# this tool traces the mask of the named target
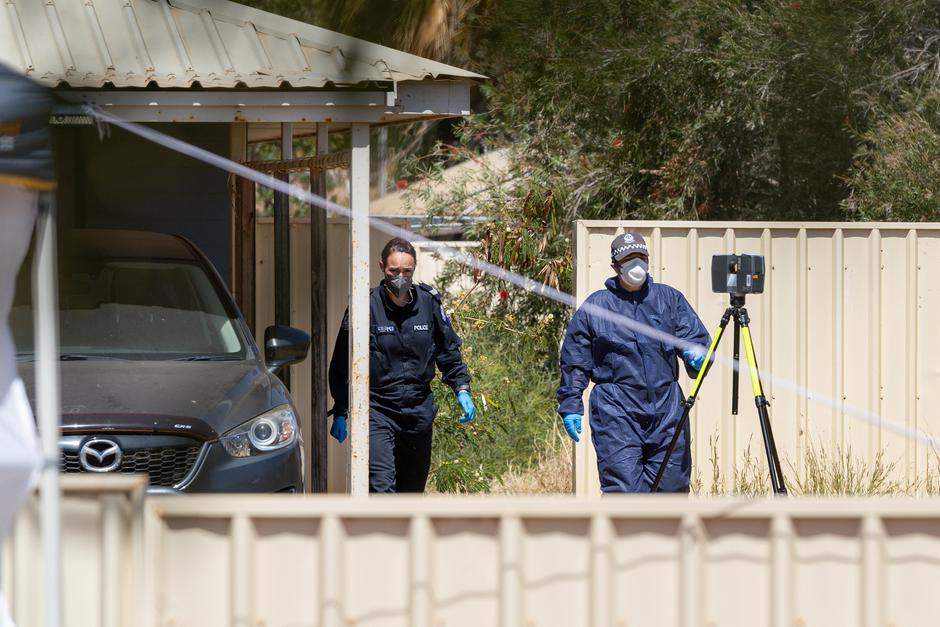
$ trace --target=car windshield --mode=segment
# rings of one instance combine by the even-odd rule
[[[59,286],[59,303],[60,353],[62,359],[116,358],[134,360],[158,360],[181,359],[201,360],[246,359],[246,350],[238,328],[238,321],[229,315],[212,281],[200,265],[180,261],[67,258],[60,259]],[[32,359],[34,340],[28,280],[20,282],[10,320],[19,359]]]

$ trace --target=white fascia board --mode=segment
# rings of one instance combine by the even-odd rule
[[[84,102],[102,105],[121,106],[206,107],[268,107],[291,106],[333,107],[353,106],[387,107],[387,91],[336,92],[312,91],[211,91],[189,90],[169,91],[149,90],[145,91],[64,91],[59,93],[64,99],[74,102]]]
[[[443,82],[439,81],[414,81],[397,83],[398,102],[401,113],[415,115],[434,115],[465,116],[470,114],[470,98],[471,86],[470,82],[454,81]]]
[[[110,113],[129,121],[151,123],[211,123],[254,122],[297,123],[324,123],[345,124],[358,122],[371,124],[392,123],[405,120],[405,116],[399,116],[387,111],[349,108],[335,108],[329,109],[305,107],[260,107],[241,109],[226,107],[174,107],[108,106],[101,107]]]
[[[381,91],[210,91],[192,90],[170,91],[63,91],[58,94],[68,102],[97,105],[127,120],[138,122],[290,122],[394,124],[425,119],[469,115],[470,84],[456,81],[441,82],[417,81],[400,84],[397,93]]]

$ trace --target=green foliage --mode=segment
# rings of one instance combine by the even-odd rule
[[[566,217],[827,219],[841,217],[840,203],[849,193],[844,179],[858,147],[857,138],[897,105],[903,89],[935,80],[931,71],[938,42],[926,35],[939,29],[937,3],[920,1],[824,0],[800,2],[736,2],[729,0],[635,2],[539,0],[490,1],[479,14],[476,58],[482,71],[494,77],[486,92],[492,112],[470,125],[473,135],[514,144],[521,165],[533,175],[527,188],[553,200]],[[919,43],[925,54],[910,53]]]
[[[908,113],[892,115],[881,122],[864,136],[863,148],[859,152],[856,166],[851,173],[852,194],[844,203],[846,208],[856,213],[859,219],[881,221],[912,221],[940,219],[940,115],[936,109],[940,99],[940,92],[934,92],[928,106],[922,106]]]
[[[463,299],[449,302],[451,320],[463,341],[463,355],[472,375],[472,395],[477,408],[477,420],[466,425],[457,423],[462,413],[452,391],[437,380],[433,385],[439,412],[435,425],[431,483],[438,492],[471,492],[490,491],[509,468],[525,469],[539,462],[539,456],[545,452],[545,442],[558,420],[554,398],[557,382],[557,343],[554,339],[557,325],[552,313],[535,322],[521,319],[511,312],[509,302],[499,299],[499,286],[493,281],[484,279]]]

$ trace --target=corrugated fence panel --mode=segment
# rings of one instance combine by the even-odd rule
[[[814,625],[836,624],[853,625],[862,625],[862,604],[858,601],[863,598],[861,587],[863,581],[859,574],[859,566],[862,562],[861,522],[857,520],[808,519],[795,521],[794,526],[795,534],[793,556],[793,565],[795,606],[800,610],[794,618],[799,624]]]
[[[284,627],[295,625],[593,625],[747,625],[929,625],[934,609],[927,590],[940,580],[940,505],[936,499],[913,500],[709,499],[623,497],[600,500],[465,498],[362,499],[265,497],[151,499],[147,509],[152,524],[148,542],[163,546],[162,575],[152,594],[162,601],[157,614],[144,622],[157,625],[238,624]],[[240,555],[253,556],[242,567],[223,572]],[[183,575],[186,570],[202,572],[204,576]]]
[[[61,502],[62,540],[63,616],[68,627],[121,627],[138,623],[144,582],[142,536],[144,478],[130,475],[114,475],[106,477],[63,476],[62,483],[63,498]],[[25,504],[16,519],[12,535],[4,544],[2,554],[2,590],[16,625],[27,627],[45,624],[44,571],[38,497]]]
[[[620,496],[591,500],[570,498],[406,497],[358,499],[332,496],[266,495],[202,495],[149,497],[140,503],[141,484],[128,477],[67,478],[63,514],[66,619],[69,627],[141,625],[184,627],[233,625],[276,627],[364,625],[449,626],[696,626],[891,625],[910,627],[935,624],[936,604],[930,592],[940,585],[940,499],[753,499]],[[41,625],[43,604],[38,519],[32,504],[20,517],[3,555],[4,591],[19,625]]]
[[[610,555],[613,573],[610,587],[613,598],[613,612],[614,624],[640,625],[678,625],[680,606],[679,600],[681,591],[678,566],[680,557],[679,545],[676,539],[679,535],[680,521],[668,517],[652,518],[614,518]]]
[[[909,319],[911,304],[912,283],[909,278],[916,273],[916,263],[909,253],[909,242],[906,230],[882,230],[880,263],[882,288],[881,293],[881,359],[880,414],[907,427],[913,427],[914,398],[910,397],[908,384],[916,375],[911,365],[911,357],[917,355],[913,350],[913,335]],[[908,467],[913,458],[913,449],[908,447],[908,439],[887,429],[881,429],[879,447],[888,460],[900,460],[901,472],[909,479]]]
[[[521,519],[520,549],[523,623],[539,625],[556,624],[574,625],[583,623],[589,607],[591,570],[590,565],[590,518],[527,519]]]
[[[872,231],[848,229],[843,232],[843,308],[846,314],[841,324],[841,334],[844,339],[843,364],[870,364],[877,358],[878,347],[874,339],[878,337],[878,309],[875,305],[877,293],[873,286],[881,273],[873,273],[870,257]],[[863,372],[845,367],[843,371],[842,387],[845,404],[873,413],[878,411],[873,386],[877,386],[877,369],[866,367]],[[842,420],[842,436],[846,449],[868,458],[875,449],[874,444],[877,427],[861,420],[855,419],[840,412]]]
[[[770,520],[716,520],[707,522],[704,526],[708,539],[705,547],[703,580],[704,624],[726,625],[736,622],[753,625],[767,624],[769,618],[767,610],[770,606],[771,581],[770,576],[771,552],[767,539],[770,535]],[[740,590],[750,590],[753,594],[741,595]]]
[[[833,379],[836,373],[836,362],[834,337],[839,323],[835,319],[835,301],[834,234],[832,229],[813,229],[806,232],[806,265],[800,271],[805,272],[806,324],[806,347],[813,347],[812,358],[807,360],[806,385],[809,389],[807,414],[801,418],[801,430],[810,435],[809,440],[801,443],[806,447],[817,446],[824,450],[831,451],[839,440],[835,423],[835,412],[831,405],[812,403],[814,396],[822,396],[832,399],[837,398]],[[749,300],[757,302],[763,299],[760,295]],[[785,296],[775,292],[771,297]]]
[[[369,518],[362,519],[347,519],[343,521],[344,535],[341,576],[343,594],[344,618],[350,623],[363,626],[382,625],[394,625],[405,627],[409,626],[410,574],[415,567],[410,561],[409,540],[409,520],[400,518]]]
[[[880,578],[885,588],[885,608],[887,616],[891,617],[897,625],[914,625],[923,624],[925,617],[918,606],[923,602],[922,595],[928,590],[937,590],[940,585],[940,569],[933,557],[940,554],[940,526],[929,521],[885,518],[884,523],[886,535],[892,540],[884,544],[884,569]],[[911,586],[904,583],[907,579],[917,583]]]
[[[254,609],[259,616],[273,616],[278,623],[288,625],[303,625],[304,617],[320,615],[321,599],[318,591],[323,587],[323,577],[334,576],[316,567],[323,559],[320,543],[313,541],[322,534],[319,521],[273,518],[255,518],[251,529],[255,544],[251,557],[251,566],[256,574],[254,585],[250,591]],[[292,577],[288,578],[282,576],[285,564],[294,564]],[[290,603],[283,603],[284,598],[291,599]]]
[[[940,327],[933,322],[940,314],[940,230],[937,224],[693,223],[579,221],[576,226],[576,295],[580,303],[610,276],[609,240],[629,228],[645,235],[651,247],[651,272],[654,278],[682,290],[712,334],[729,302],[727,295],[711,293],[711,256],[730,253],[764,254],[767,264],[765,293],[748,297],[746,304],[778,448],[787,475],[802,478],[808,453],[834,455],[847,452],[871,464],[879,458],[894,468],[892,478],[909,483],[924,479],[929,464],[937,477],[938,455],[887,425],[886,420],[907,428],[918,428],[933,436],[940,435],[940,421],[930,409],[940,403],[940,368],[929,351],[940,342]],[[767,466],[743,348],[738,417],[731,414],[731,373],[727,365],[711,370],[692,415],[694,479],[707,492],[717,478],[728,489],[748,456],[761,470]],[[577,492],[590,495],[597,494],[596,461],[588,443],[576,448]],[[731,323],[718,351],[720,356],[730,361],[733,336]],[[684,376],[680,382],[687,392],[691,384]]]
[[[430,568],[436,591],[432,602],[434,619],[440,624],[457,627],[475,627],[479,625],[497,625],[499,621],[500,577],[499,545],[491,540],[499,535],[499,521],[494,518],[477,519],[439,519],[432,522],[433,529]],[[467,555],[474,555],[479,558],[464,564],[461,559]],[[454,564],[461,564],[461,569],[454,568]]]
[[[940,283],[934,274],[936,268],[940,267],[940,233],[920,233],[918,238],[917,281],[918,302],[916,321],[916,334],[918,338],[935,336],[937,332],[937,319],[936,312],[940,311]],[[912,349],[916,351],[918,375],[916,389],[918,428],[934,437],[940,437],[940,385],[935,384],[940,378],[940,360],[937,360],[932,348],[938,344],[917,343]],[[923,476],[930,467],[936,472],[940,467],[937,453],[918,446],[916,450],[918,475]]]
[[[594,262],[591,256],[591,243],[588,231],[583,222],[578,221],[574,224],[575,236],[572,247],[573,253],[572,258],[573,272],[575,279],[575,286],[586,286],[590,284],[589,279]],[[578,494],[584,494],[594,489],[594,485],[589,483],[591,476],[590,468],[596,468],[597,459],[593,446],[584,445],[580,451],[574,446],[572,450],[572,466],[574,474],[574,491]],[[591,433],[590,422],[587,418],[588,400],[591,389],[590,384],[583,397],[583,401],[585,409],[585,417],[582,421],[582,431],[581,440],[586,443],[591,442]],[[579,306],[589,293],[587,289],[576,290],[575,295]],[[596,247],[593,252],[597,253]]]
[[[796,230],[791,230],[783,237],[772,237],[766,260],[765,296],[769,307],[769,327],[787,323],[792,324],[790,337],[780,337],[772,333],[756,347],[765,374],[772,374],[801,386],[806,381],[805,368],[798,346],[806,341],[807,329],[803,326],[806,297],[800,290],[802,273],[797,265],[801,247],[801,241]],[[805,406],[799,397],[789,392],[771,377],[765,377],[767,398],[771,404],[774,432],[780,450],[800,451],[802,447],[801,437],[804,425]],[[741,407],[754,420],[755,414],[752,401],[745,400]],[[767,333],[767,326],[762,319],[754,322],[763,327],[762,333]],[[710,268],[709,258],[702,257],[703,267]]]
[[[233,546],[231,518],[194,518],[182,517],[168,522],[168,533],[161,538],[157,569],[160,594],[156,596],[158,610],[163,618],[162,624],[172,624],[181,627],[222,627],[235,623],[233,613],[235,601],[229,575],[233,570],[233,557],[236,552],[251,551],[251,547]],[[225,604],[208,603],[207,599],[227,599]]]

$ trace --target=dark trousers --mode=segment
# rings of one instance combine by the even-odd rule
[[[419,434],[405,432],[401,421],[372,409],[370,415],[369,453],[370,457],[370,493],[423,493],[430,468],[432,437],[431,430]]]
[[[598,470],[602,493],[648,493],[664,459],[668,442],[660,443],[632,444],[619,449],[602,460],[598,459]],[[660,492],[681,492],[688,493],[690,489],[691,453],[688,425],[686,426],[670,459],[660,485]]]
[[[682,406],[677,407],[666,416],[625,415],[592,405],[591,412],[592,439],[597,453],[597,463],[602,492],[607,493],[639,492],[648,493],[664,459],[665,454],[682,414]],[[687,423],[677,442],[676,448],[670,459],[660,485],[661,492],[689,492],[691,469],[690,429]]]

